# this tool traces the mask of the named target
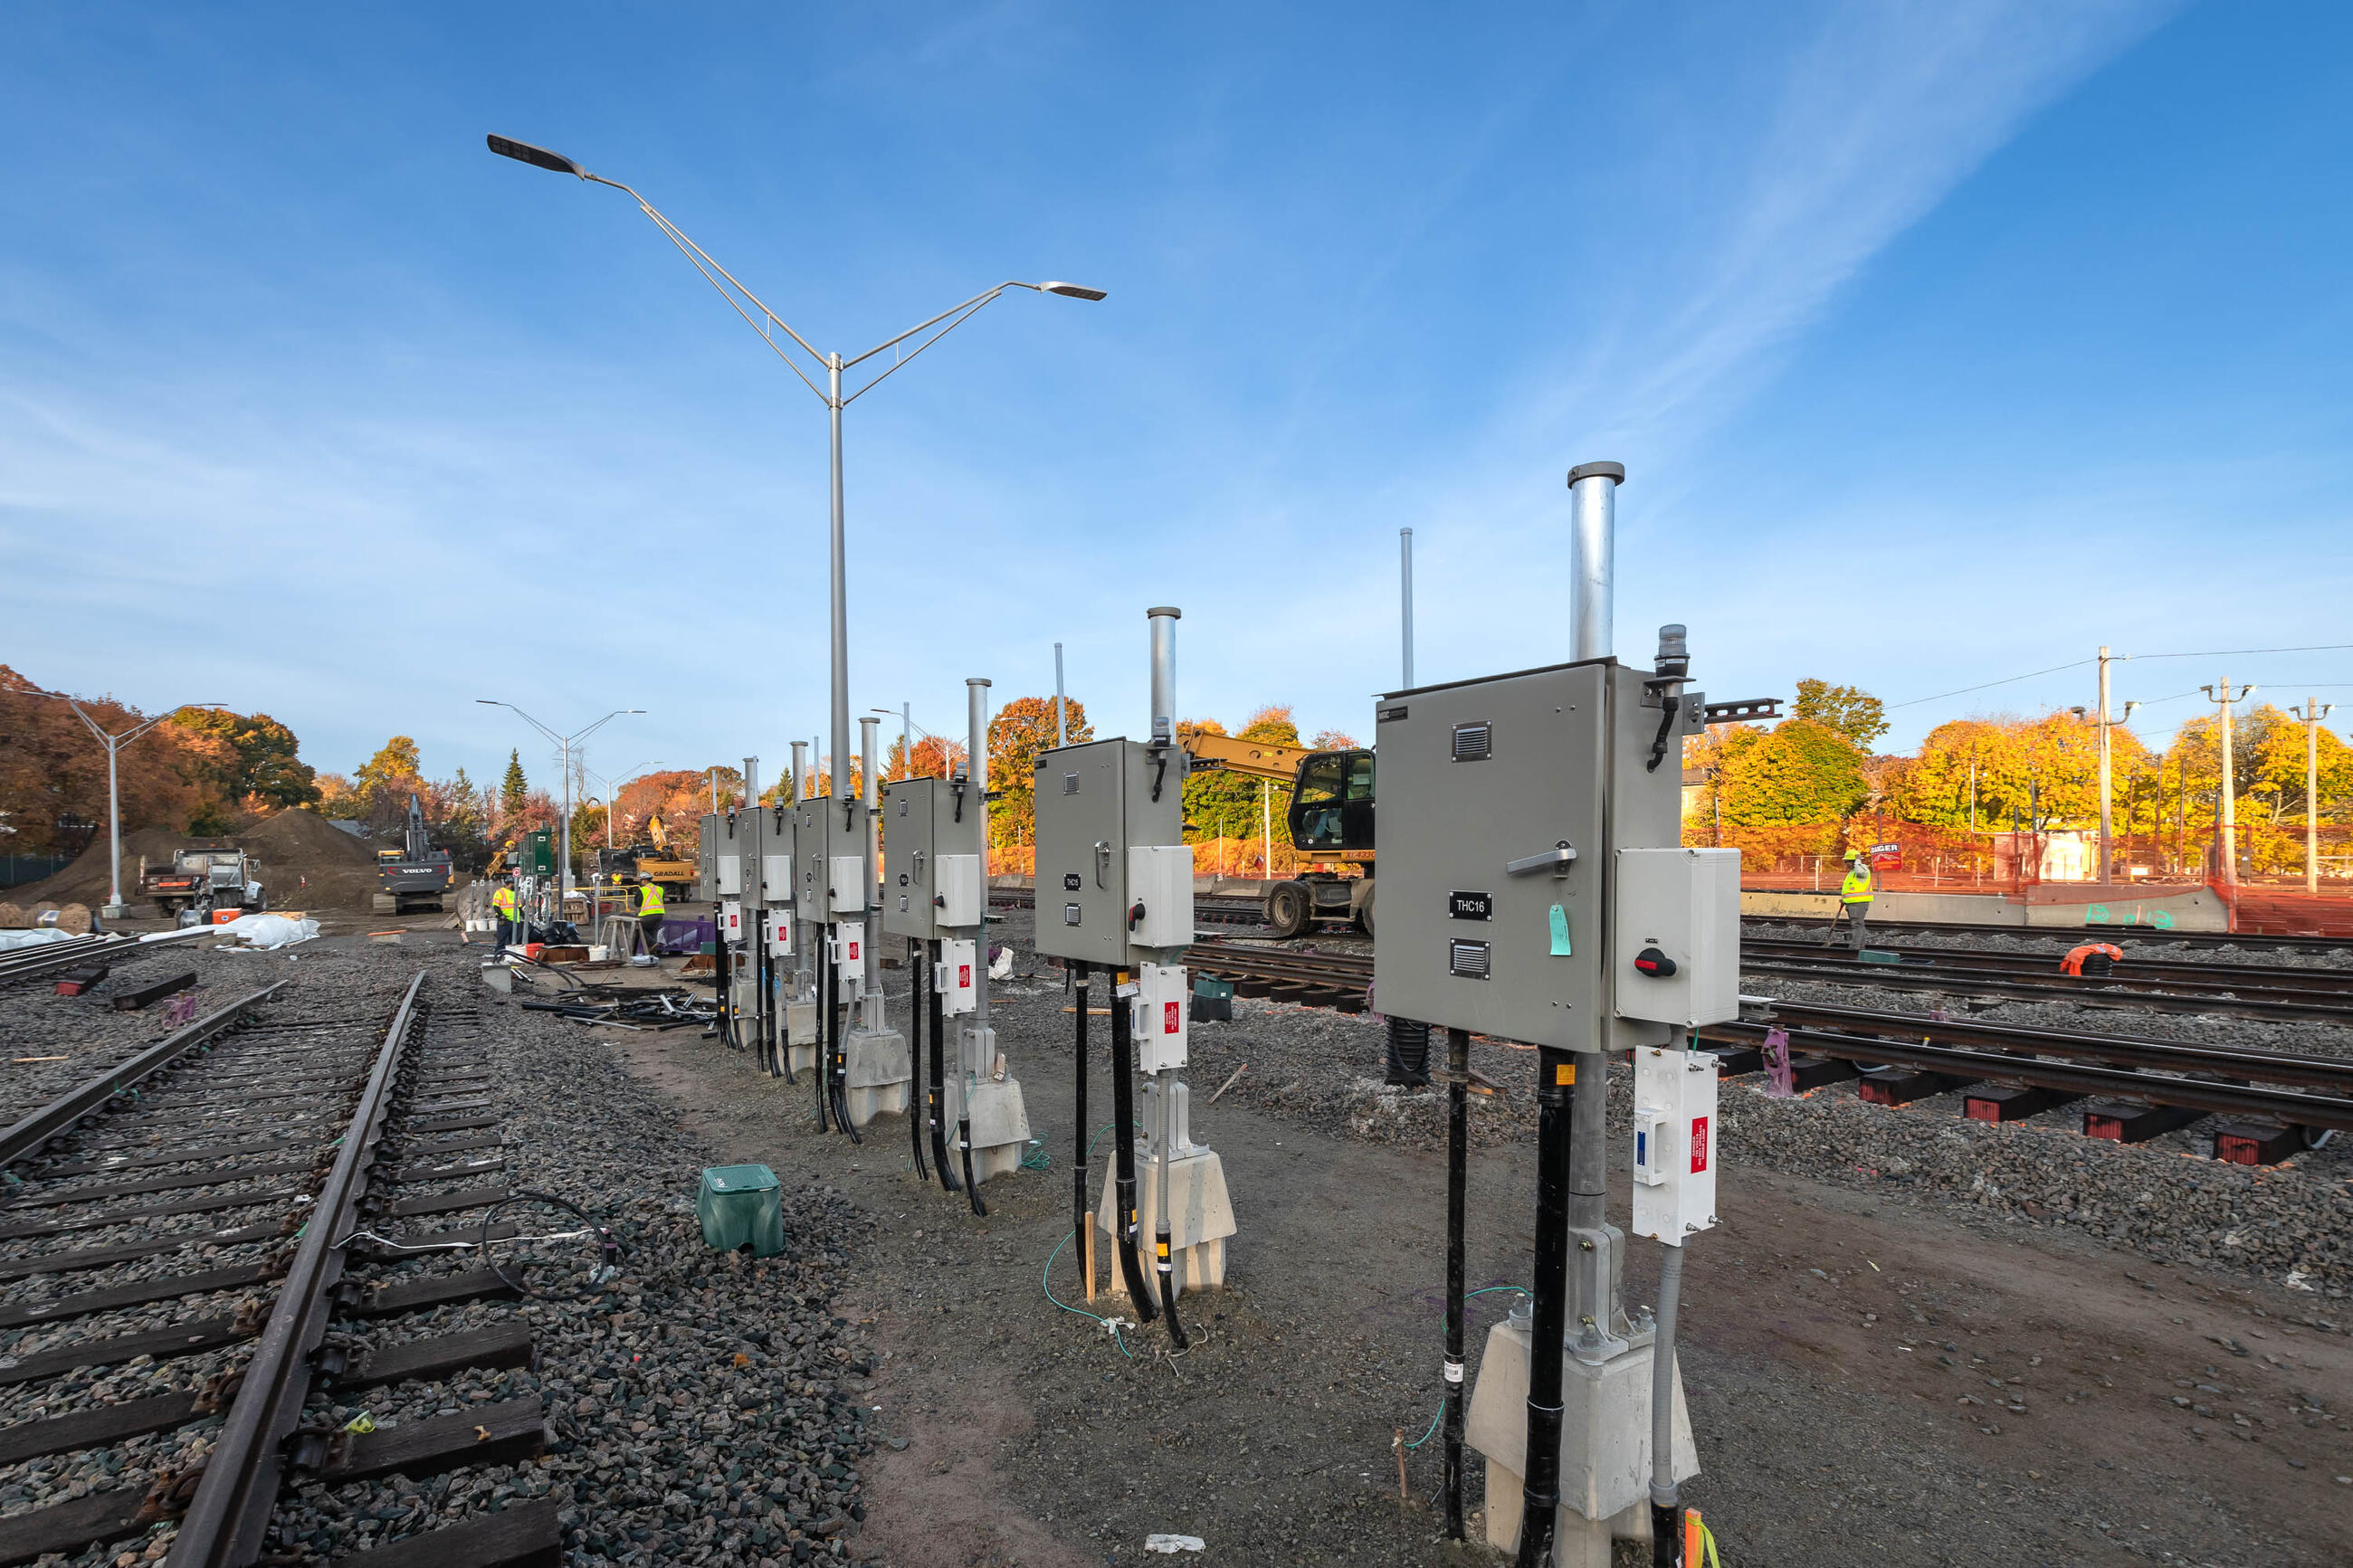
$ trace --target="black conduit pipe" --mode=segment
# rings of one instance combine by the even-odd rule
[[[754,936],[756,950],[754,956],[754,1027],[758,1047],[759,1068],[767,1076],[776,1076],[768,1035],[770,967],[765,930],[765,918],[764,914],[754,917]]]
[[[936,984],[929,992],[927,1011],[930,1035],[927,1093],[927,1113],[934,1165],[944,1191],[954,1194],[961,1190],[947,1153],[944,1112],[944,1019],[943,997]],[[932,955],[935,961],[939,944],[932,943]]]
[[[913,992],[910,1009],[913,1062],[919,1065],[922,1060],[923,1010],[923,1002],[927,978],[922,942],[911,939],[908,945],[909,964],[913,973]],[[910,1131],[912,1166],[919,1181],[928,1184],[929,1173],[925,1163],[922,1117],[917,1116],[914,1101],[914,1086],[911,1084],[907,1119]]]
[[[797,1087],[797,1080],[790,1063],[791,1046],[789,1038],[789,1002],[779,1015],[774,1047],[777,1065],[787,1086]],[[796,954],[796,968],[790,973],[797,977],[797,956]],[[804,933],[795,932],[797,937]],[[795,949],[797,955],[797,942]],[[787,922],[792,917],[786,916]]]
[[[1537,1200],[1532,1287],[1533,1300],[1522,1521],[1517,1559],[1518,1568],[1541,1568],[1551,1562],[1558,1504],[1559,1449],[1563,1418],[1562,1387],[1567,1268],[1567,1194],[1570,1156],[1570,1109],[1576,1068],[1571,1052],[1543,1046],[1538,1054]]]
[[[1115,1151],[1114,1163],[1118,1253],[1123,1279],[1142,1322],[1152,1322],[1158,1315],[1138,1257],[1139,1227],[1133,1129],[1133,1048],[1128,1012],[1118,991],[1120,970],[1113,971],[1110,1006],[1113,1028],[1113,1076]]]
[[[1156,1265],[1161,1304],[1166,1319],[1167,1330],[1174,1348],[1181,1352],[1188,1348],[1188,1342],[1178,1317],[1171,1253],[1172,1233],[1166,1214],[1156,1215],[1155,1238]],[[1164,1183],[1162,1199],[1165,1205],[1166,1194]]]
[[[717,1016],[713,1030],[723,1046],[733,1045],[730,1019],[732,1012],[730,978],[731,969],[727,942],[723,930],[715,944],[714,972],[717,984]]]
[[[829,1016],[832,1029],[834,1056],[832,1077],[833,1105],[837,1124],[841,1131],[847,1132],[854,1145],[862,1144],[862,1138],[851,1119],[848,1103],[846,1046],[847,1022],[842,1018],[839,994],[841,984],[837,974],[837,1006]]]
[[[1089,1012],[1091,1002],[1091,975],[1086,963],[1074,961],[1068,966],[1075,995],[1074,1082],[1073,1230],[1074,1258],[1091,1291],[1092,1284],[1092,1271],[1087,1261],[1092,1220],[1089,1209],[1088,1140],[1089,1136],[1088,1088]]]
[[[1448,1029],[1449,1124],[1446,1260],[1448,1298],[1442,1373],[1444,1527],[1447,1539],[1463,1540],[1462,1480],[1465,1308],[1466,1304],[1465,1253],[1469,1038],[1467,1031]]]
[[[828,1083],[830,1063],[828,1042],[832,1016],[831,994],[834,969],[820,929],[818,946],[814,955],[817,967],[816,989],[818,1016],[814,1068],[812,1079],[816,1100],[818,1130],[822,1133],[828,1131],[829,1088]]]

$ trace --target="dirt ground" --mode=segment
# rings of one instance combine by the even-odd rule
[[[1363,1144],[1198,1093],[1193,1131],[1221,1154],[1240,1221],[1223,1295],[1187,1300],[1196,1348],[1172,1360],[1158,1327],[1125,1331],[1130,1357],[1094,1322],[1058,1309],[1039,1288],[1049,1256],[1071,1228],[1071,1022],[1059,980],[1044,973],[999,992],[996,1021],[1050,1164],[987,1185],[987,1219],[907,1171],[905,1123],[884,1118],[860,1146],[813,1131],[809,1094],[684,1031],[623,1035],[632,1068],[672,1097],[681,1121],[733,1159],[771,1164],[787,1187],[836,1189],[872,1220],[837,1308],[887,1347],[868,1399],[891,1441],[869,1474],[869,1522],[856,1551],[907,1566],[1140,1563],[1151,1531],[1202,1536],[1208,1561],[1256,1564],[1490,1563],[1501,1558],[1437,1540],[1437,1439],[1408,1457],[1409,1500],[1399,1500],[1396,1434],[1413,1440],[1435,1413],[1443,1279],[1443,1156],[1422,1149]],[[2353,1350],[2325,1304],[2240,1278],[2164,1266],[2060,1234],[2021,1235],[1750,1167],[1727,1147],[1719,1207],[1725,1223],[1690,1248],[1682,1359],[1704,1473],[1684,1489],[1716,1531],[1725,1564],[2342,1563],[2353,1560]],[[1469,1271],[1473,1287],[1526,1281],[1533,1202],[1531,1151],[1513,1145],[1472,1155]],[[1637,1242],[1628,1268],[1629,1298],[1648,1300],[1657,1249]],[[1472,1301],[1472,1362],[1505,1301],[1500,1293]],[[1049,1277],[1061,1300],[1087,1306],[1067,1247]],[[1110,1103],[1100,1027],[1090,1098],[1100,1125]],[[1466,1502],[1476,1510],[1484,1479],[1472,1454]],[[1369,1062],[1334,1062],[1334,1072],[1377,1072]]]

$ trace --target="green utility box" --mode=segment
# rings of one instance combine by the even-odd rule
[[[528,874],[544,878],[555,875],[557,856],[554,833],[548,829],[536,829],[524,835],[520,859],[520,869]]]
[[[1195,1021],[1231,1021],[1235,987],[1233,983],[1207,975],[1195,975],[1189,1017]]]
[[[704,1169],[697,1202],[697,1213],[706,1244],[715,1250],[731,1251],[748,1247],[755,1258],[778,1255],[784,1248],[780,1188],[775,1172],[762,1163]]]

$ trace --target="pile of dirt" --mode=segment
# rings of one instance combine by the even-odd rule
[[[102,827],[81,855],[64,869],[39,882],[7,891],[5,900],[26,910],[77,902],[95,907],[105,903],[111,891],[108,861],[109,838]],[[126,834],[122,839],[121,881],[125,898],[134,900],[142,856],[152,865],[168,864],[174,852],[195,844],[224,844],[227,840],[195,839],[162,829],[147,828]]]
[[[122,847],[122,884],[126,900],[142,913],[152,913],[152,906],[142,906],[136,891],[141,857],[151,866],[165,865],[175,851],[191,847],[235,845],[255,858],[272,909],[368,910],[378,885],[375,857],[377,843],[353,837],[310,810],[287,810],[264,819],[245,832],[224,838],[192,838],[153,827],[125,835]],[[7,891],[5,899],[26,911],[73,902],[100,906],[108,897],[107,839],[102,832],[69,867],[44,881]]]
[[[278,812],[239,837],[238,844],[260,861],[261,875],[271,906],[309,910],[320,909],[368,910],[378,887],[375,844],[344,832],[311,811],[296,809]]]

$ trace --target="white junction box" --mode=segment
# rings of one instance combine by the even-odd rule
[[[1635,1049],[1634,1142],[1632,1232],[1679,1246],[1688,1237],[1715,1226],[1718,1062],[1714,1053],[1645,1047]]]
[[[862,913],[867,906],[864,861],[861,856],[832,856],[827,861],[830,912],[836,915]]]
[[[967,854],[946,854],[936,857],[933,867],[936,925],[960,929],[981,926],[983,907],[981,856]]]
[[[934,986],[941,1000],[943,1016],[957,1016],[976,1011],[976,943],[972,940],[944,939],[940,943],[940,958],[934,968]]]
[[[1138,965],[1131,1003],[1132,1032],[1138,1070],[1149,1074],[1187,1066],[1188,1039],[1188,972],[1183,967],[1147,963]]]
[[[742,858],[740,854],[723,852],[717,856],[717,871],[718,891],[723,898],[736,898],[742,893]]]
[[[845,976],[855,977],[863,973],[864,922],[846,921],[836,923],[830,943],[832,959]]]
[[[779,909],[769,910],[768,950],[772,956],[789,957],[794,954],[793,935],[793,919],[789,912]]]
[[[1739,852],[1736,849],[1641,847],[1617,851],[1611,956],[1615,1011],[1618,1017],[1689,1027],[1738,1017],[1739,906]]]
[[[770,907],[792,902],[794,889],[793,885],[792,857],[788,854],[764,854],[762,858],[764,894]]]
[[[1128,847],[1127,896],[1129,902],[1129,945],[1147,950],[1187,947],[1194,941],[1193,850],[1190,845],[1135,845]]]
[[[720,913],[720,935],[724,942],[740,944],[744,939],[744,927],[743,907],[739,901],[728,900],[722,903]]]

